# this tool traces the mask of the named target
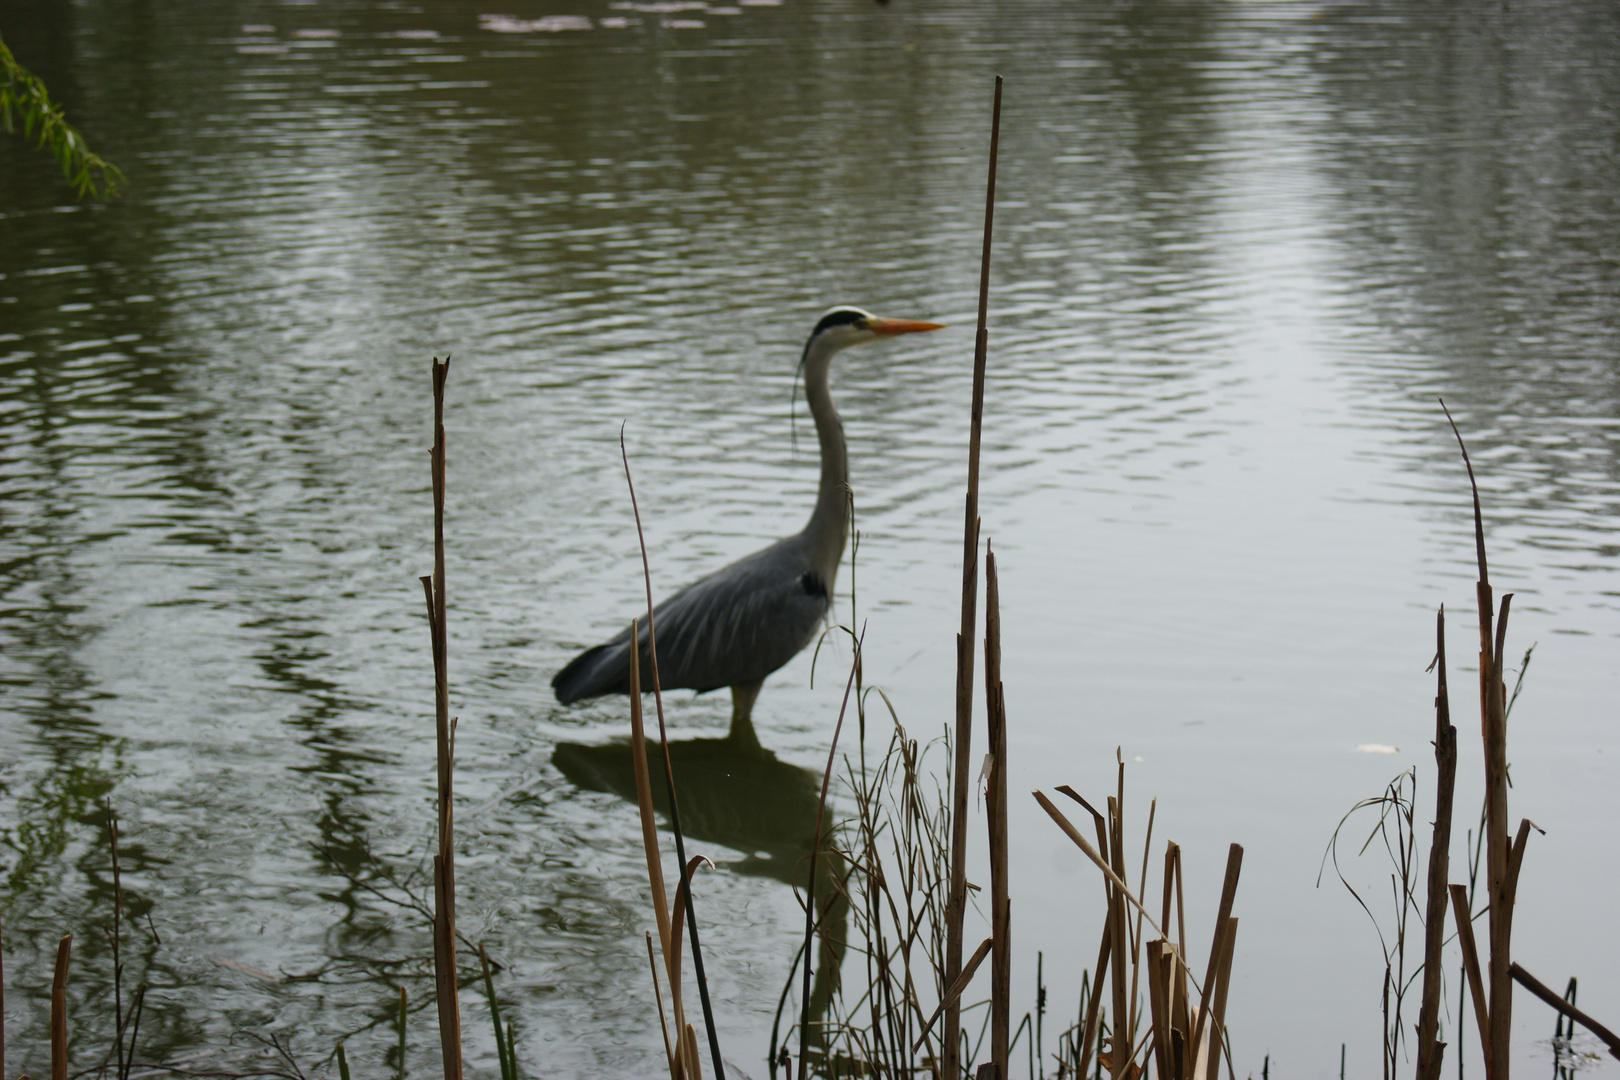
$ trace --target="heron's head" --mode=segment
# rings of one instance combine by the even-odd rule
[[[883,318],[853,306],[838,306],[830,309],[822,315],[811,334],[805,350],[807,357],[814,351],[828,354],[849,346],[907,333],[943,329],[941,324],[915,320]]]

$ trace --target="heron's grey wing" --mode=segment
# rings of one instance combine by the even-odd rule
[[[810,569],[798,537],[789,538],[735,562],[681,590],[653,609],[659,645],[659,678],[662,688],[705,691],[759,680],[786,663],[812,640],[829,606],[827,585]],[[565,704],[603,694],[628,692],[630,647],[628,627],[611,640],[582,653],[554,677],[552,684],[559,701]],[[643,623],[637,650],[641,658],[641,684],[650,690],[652,683],[647,631]]]
[[[826,584],[811,570],[795,536],[754,554],[684,589],[654,610],[662,685],[707,690],[759,681],[788,662],[813,639],[830,605]]]

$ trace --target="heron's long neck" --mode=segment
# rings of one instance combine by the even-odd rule
[[[818,496],[814,511],[803,533],[810,546],[811,560],[825,577],[827,587],[831,587],[844,546],[848,520],[848,473],[845,441],[841,423],[829,392],[828,373],[834,350],[813,348],[805,363],[805,389],[808,406],[815,423],[820,449],[821,469]]]

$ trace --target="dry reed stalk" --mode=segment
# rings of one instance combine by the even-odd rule
[[[449,714],[444,533],[445,471],[444,393],[450,358],[441,363],[435,357],[431,368],[434,400],[434,442],[431,454],[432,487],[434,507],[434,571],[421,579],[427,601],[435,678],[436,747],[437,751],[438,849],[434,857],[434,982],[445,1080],[461,1080],[462,1067],[456,958],[454,845],[453,840],[453,752],[454,720]]]
[[[71,949],[72,935],[68,933],[59,940],[50,995],[50,1056],[52,1080],[67,1080],[68,1072],[66,984]]]
[[[623,425],[620,426],[620,451],[635,523],[642,564],[649,630],[648,649],[652,678],[652,686],[665,768],[671,826],[676,846],[677,864],[681,874],[681,887],[688,887],[687,862],[662,699],[649,561],[632,477],[629,465]],[[716,1080],[724,1080],[725,1074],[705,972],[694,905],[687,889],[686,922],[692,945],[694,976],[698,987]],[[639,667],[640,658],[638,654],[630,667]],[[672,982],[672,998],[678,992]]]
[[[1475,475],[1463,439],[1445,404],[1441,401],[1462,455],[1469,478],[1473,507],[1478,577],[1476,584],[1480,645],[1479,682],[1485,770],[1485,829],[1490,951],[1486,979],[1489,1002],[1488,1026],[1490,1051],[1487,1067],[1487,1080],[1509,1080],[1512,988],[1510,961],[1512,912],[1509,877],[1510,840],[1508,831],[1505,686],[1501,677],[1506,628],[1512,594],[1505,594],[1493,633],[1493,591],[1489,580],[1480,501]],[[1479,1013],[1482,1026],[1487,1022],[1486,1013]]]
[[[963,577],[961,623],[957,641],[957,661],[954,789],[952,806],[951,881],[946,913],[946,943],[943,977],[945,986],[953,985],[961,970],[963,922],[967,898],[966,867],[966,823],[969,794],[973,668],[973,641],[976,626],[979,469],[986,361],[989,273],[1003,79],[997,74],[995,81],[980,274],[972,390],[969,454],[965,502]],[[946,1010],[942,1038],[941,1078],[957,1080],[962,1071],[960,1057],[960,1007],[953,1002]]]
[[[666,972],[671,988],[671,1004],[681,1057],[668,1056],[672,1080],[679,1080],[686,1068],[684,1039],[679,1036],[686,1028],[678,970],[676,933],[672,927],[661,863],[647,757],[641,694],[639,663],[631,663],[628,668],[632,761],[649,884]],[[654,968],[654,986],[661,1026],[665,1025],[664,1009]],[[639,623],[633,619],[630,626],[631,640],[638,640]],[[665,1033],[666,1054],[670,1054],[667,1027]]]
[[[1482,1043],[1482,1054],[1488,1078],[1490,1074],[1491,1052],[1489,1013],[1481,968],[1471,922],[1467,893],[1464,886],[1454,883],[1449,886],[1452,909],[1465,970]]]
[[[1112,885],[1119,889],[1124,899],[1141,912],[1148,925],[1162,937],[1165,932],[1146,910],[1141,901],[1130,892],[1127,885],[1051,801],[1040,790],[1032,793],[1036,800],[1062,830],[1102,872]],[[1229,862],[1227,875],[1231,876],[1232,870]],[[1241,852],[1241,846],[1233,844],[1234,848]]]
[[[670,1068],[672,1077],[675,1073],[675,1059],[669,1036],[669,1032],[658,975],[657,961],[650,931],[645,931],[645,935],[651,974],[667,1062]]]
[[[1169,1020],[1168,987],[1174,959],[1167,952],[1168,943],[1161,938],[1147,942],[1146,951],[1148,974],[1149,1016],[1152,1033],[1153,1056],[1156,1075],[1162,1080],[1172,1080],[1177,1074],[1171,1070],[1171,1041]]]
[[[991,768],[986,799],[990,862],[993,940],[991,994],[991,1054],[996,1080],[1008,1080],[1008,1056],[1011,960],[1010,947],[1010,900],[1008,894],[1008,852],[1005,705],[1001,673],[999,594],[995,556],[986,548],[986,596],[985,679],[988,738]]]
[[[1620,1036],[1598,1022],[1544,985],[1518,964],[1510,965],[1510,975],[1529,991],[1563,1015],[1585,1027],[1604,1042],[1611,1055],[1620,1060]]]
[[[933,1013],[922,1026],[921,1034],[912,1048],[913,1054],[922,1047],[935,1022],[952,1001],[958,1001],[962,993],[971,982],[974,975],[986,956],[992,952],[994,938],[987,938],[979,945],[962,971],[943,997]]]
[[[1129,996],[1131,1003],[1131,1016],[1129,1030],[1133,1040],[1139,1023],[1139,1001],[1138,994],[1140,966],[1136,959],[1139,954],[1142,940],[1142,913],[1138,911],[1131,938],[1132,962],[1132,976]],[[1153,828],[1156,815],[1156,798],[1150,802],[1150,812],[1144,842],[1142,866],[1139,878],[1139,889],[1145,895],[1147,884],[1147,874]],[[1120,766],[1123,773],[1123,761],[1121,756]]]
[[[1217,983],[1214,998],[1211,1033],[1212,1045],[1210,1050],[1208,1080],[1218,1080],[1219,1075],[1221,1051],[1226,1044],[1224,1020],[1231,968],[1235,947],[1235,939],[1239,920],[1234,917],[1228,919],[1222,939],[1220,962],[1217,974]],[[1232,1080],[1237,1080],[1235,1073]]]
[[[1243,847],[1233,842],[1230,847],[1210,955],[1193,1029],[1192,1049],[1195,1063],[1195,1074],[1202,1076],[1206,1071],[1202,1066],[1207,1060],[1206,1037],[1209,1031],[1210,1009],[1213,988],[1224,947],[1224,941],[1241,867]]]
[[[1076,1074],[1079,1080],[1083,1080],[1087,1075],[1098,1032],[1101,991],[1112,949],[1112,918],[1106,919],[1089,995],[1081,1048]]]
[[[5,1007],[3,944],[4,937],[2,928],[0,928],[0,1078],[4,1078],[7,1074],[5,1070],[5,1027],[4,1023]]]
[[[1418,1051],[1417,1080],[1439,1080],[1445,1046],[1438,1038],[1438,1017],[1442,985],[1441,959],[1448,897],[1449,854],[1457,757],[1457,732],[1450,720],[1445,645],[1445,614],[1443,604],[1437,614],[1435,664],[1437,672],[1435,752],[1438,772],[1436,806],[1429,860],[1425,928],[1424,977],[1418,1026]]]
[[[812,980],[812,965],[810,960],[815,922],[815,889],[825,815],[825,808],[837,747],[851,694],[859,670],[865,627],[855,641],[851,667],[842,700],[819,793],[815,826],[811,847],[805,908],[804,966],[800,1032],[800,1080],[806,1080],[808,1073],[808,1058],[806,1053]]]
[[[1129,892],[1124,876],[1122,813],[1119,799],[1110,795],[1107,803],[1110,841],[1108,852],[1115,883],[1107,889],[1108,912],[1112,927],[1113,950],[1111,980],[1112,1002],[1111,1074],[1117,1080],[1127,1075],[1130,1063],[1129,1049],[1134,1042],[1128,1021],[1129,1000],[1128,973],[1126,953],[1128,934],[1124,894]],[[1133,968],[1135,958],[1133,949],[1131,959]]]

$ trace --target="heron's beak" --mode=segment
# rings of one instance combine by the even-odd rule
[[[890,336],[913,332],[930,331],[944,328],[943,324],[914,320],[871,317],[866,322],[866,328],[876,334],[883,336]]]

